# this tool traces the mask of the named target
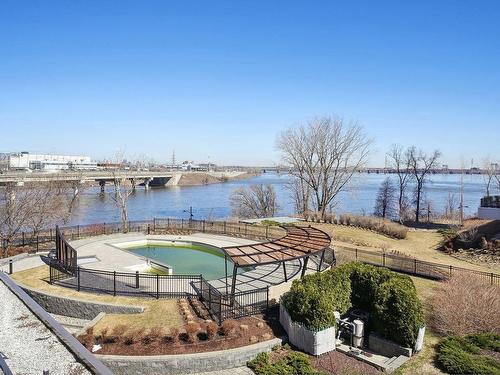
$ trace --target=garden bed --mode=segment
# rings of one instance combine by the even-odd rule
[[[125,326],[116,326],[111,330],[102,329],[97,334],[90,330],[85,334],[78,337],[79,341],[90,350],[95,345],[101,345],[101,349],[95,354],[114,355],[131,355],[129,356],[199,353],[230,349],[270,340],[285,335],[278,321],[277,313],[274,309],[270,314],[243,318],[235,320],[227,320],[220,326],[209,320],[205,321],[198,319],[189,322],[181,329],[174,328],[167,330],[159,326],[147,330],[143,329],[129,329]]]

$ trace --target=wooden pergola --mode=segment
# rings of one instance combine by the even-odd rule
[[[286,270],[285,262],[300,259],[304,259],[302,267],[301,278],[305,274],[309,257],[316,255],[320,255],[320,260],[318,268],[321,269],[325,252],[329,247],[331,243],[331,239],[328,234],[316,228],[309,226],[289,226],[284,228],[286,231],[286,235],[278,239],[256,244],[226,247],[221,249],[225,252],[226,270],[226,290],[228,277],[227,266],[228,256],[233,263],[233,268],[231,294],[235,292],[236,277],[238,268],[282,263],[285,281],[288,281]]]

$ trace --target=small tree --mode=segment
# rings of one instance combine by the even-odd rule
[[[436,167],[440,156],[440,151],[436,150],[431,154],[428,155],[421,150],[417,150],[415,146],[411,146],[408,151],[409,163],[411,172],[415,181],[415,222],[419,222],[420,218],[422,197],[423,189],[427,181],[427,177],[431,170]]]
[[[395,212],[394,202],[395,196],[395,189],[391,182],[390,178],[386,178],[382,183],[379,189],[377,197],[374,211],[374,215],[384,218],[389,218],[393,216]]]
[[[112,195],[112,198],[120,212],[122,226],[122,230],[124,233],[128,232],[129,228],[128,208],[127,205],[129,196],[134,192],[133,186],[131,184],[127,184],[127,179],[126,174],[124,171],[124,163],[123,152],[118,151],[115,157],[118,169],[113,169],[112,171],[114,183],[114,195]]]
[[[233,216],[241,218],[257,218],[270,217],[274,216],[278,209],[276,193],[272,185],[261,185],[251,185],[248,189],[240,188],[235,190],[230,197],[230,202],[232,209]]]

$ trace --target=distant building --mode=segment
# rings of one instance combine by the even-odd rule
[[[14,153],[4,154],[4,157],[7,161],[7,169],[12,170],[50,171],[65,170],[82,170],[97,169],[97,163],[91,161],[91,157],[85,156],[53,155],[54,154],[31,154],[27,152],[21,152],[19,153]]]

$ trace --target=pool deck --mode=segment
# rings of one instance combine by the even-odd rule
[[[148,266],[146,258],[119,248],[117,244],[130,242],[152,240],[160,240],[201,243],[217,247],[254,244],[259,243],[258,241],[241,238],[203,233],[195,233],[188,235],[147,235],[135,232],[136,233],[104,235],[71,241],[71,245],[78,251],[79,264],[88,269],[123,272],[135,272],[135,270],[143,269]],[[237,274],[234,291],[244,291],[271,286],[273,297],[278,298],[281,293],[287,289],[292,280],[300,275],[301,260],[286,262],[287,281],[286,283],[282,264],[274,264],[258,266],[251,270]],[[17,260],[14,265],[14,271],[16,272],[40,266],[44,264],[38,255],[34,255]],[[209,281],[212,285],[223,292],[226,292],[226,281],[225,277]],[[232,280],[230,275],[228,281],[229,286]],[[233,272],[230,267],[229,273]],[[7,269],[7,264],[3,268]]]

